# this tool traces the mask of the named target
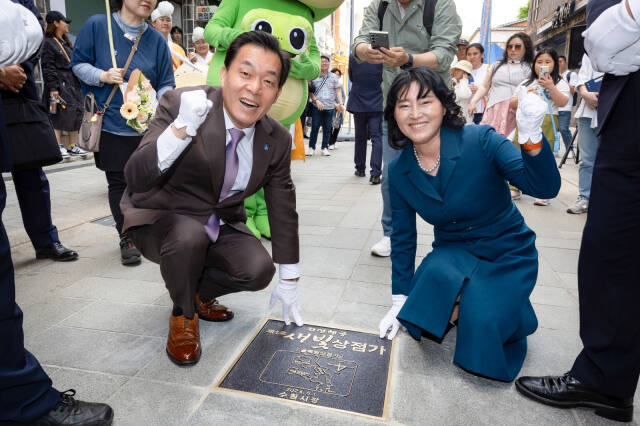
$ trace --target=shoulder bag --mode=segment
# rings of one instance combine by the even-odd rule
[[[84,98],[83,115],[82,122],[80,127],[77,145],[83,149],[90,152],[99,152],[100,139],[103,117],[119,86],[115,84],[102,109],[97,109],[95,97],[90,91]],[[143,30],[141,29],[135,41],[124,67],[123,75],[125,74],[137,49]],[[111,27],[111,17],[107,0],[107,19],[109,31],[110,46],[114,68],[117,68],[114,52]]]

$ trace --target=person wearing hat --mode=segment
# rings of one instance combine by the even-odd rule
[[[189,52],[189,60],[200,68],[206,73],[213,57],[213,54],[210,50],[210,46],[204,39],[204,28],[200,27],[195,27],[192,34],[192,40],[195,52]]]
[[[469,84],[469,76],[473,69],[472,64],[468,61],[463,59],[457,62],[451,69],[452,83],[456,97],[456,102],[462,109],[464,118],[466,119],[467,124],[471,124],[473,122],[473,118],[467,113],[469,100],[473,96]]]
[[[70,59],[73,49],[73,45],[67,35],[71,20],[58,11],[52,10],[46,16],[45,38],[42,47],[41,62],[44,84],[44,89],[42,94],[43,102],[50,111],[50,117],[63,158],[72,155],[86,155],[85,151],[75,145],[77,139],[82,117],[82,96],[80,82],[70,69]],[[62,143],[61,134],[62,130],[69,132],[70,148],[65,148]],[[49,106],[54,102],[56,103],[53,109]]]
[[[167,41],[171,54],[171,58],[174,72],[181,66],[186,55],[184,49],[172,40],[170,32],[172,27],[172,15],[174,11],[174,7],[169,1],[161,1],[156,8],[151,14],[151,20],[153,28],[160,32]]]
[[[469,41],[465,39],[461,38],[457,40],[457,49],[455,57],[453,59],[451,67],[453,68],[453,66],[457,64],[460,60],[466,59],[466,54],[467,48],[469,45]]]

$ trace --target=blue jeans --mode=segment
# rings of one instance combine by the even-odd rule
[[[392,221],[390,199],[388,177],[388,167],[389,163],[401,154],[402,150],[397,150],[391,147],[388,142],[388,129],[387,122],[383,119],[382,128],[382,153],[383,165],[381,181],[381,190],[383,201],[383,209],[381,221],[384,235],[390,237],[392,230]]]
[[[580,153],[579,176],[579,196],[590,199],[590,193],[594,162],[599,145],[599,139],[597,135],[598,128],[591,129],[591,118],[578,118],[578,142]]]
[[[332,125],[334,109],[320,111],[316,106],[312,106],[312,128],[309,140],[309,148],[315,149],[320,126],[323,128],[322,144],[321,148],[323,149],[328,148],[330,138],[332,131]]]
[[[571,142],[572,136],[571,132],[569,128],[571,119],[571,111],[558,111],[558,121],[559,131],[561,134],[566,149]]]

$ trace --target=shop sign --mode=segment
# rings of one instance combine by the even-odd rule
[[[196,8],[196,20],[201,21],[206,21],[210,20],[213,16],[218,7],[219,6],[199,6],[197,7]]]
[[[561,27],[568,25],[569,21],[573,16],[575,12],[575,0],[572,0],[558,6],[553,16],[551,28],[553,29]]]

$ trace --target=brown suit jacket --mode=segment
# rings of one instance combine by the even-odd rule
[[[251,234],[245,224],[246,218],[243,200],[264,186],[265,197],[272,234],[272,250],[274,262],[288,264],[299,263],[298,216],[296,210],[295,187],[290,176],[291,138],[289,132],[273,118],[266,116],[256,123],[253,148],[253,164],[246,190],[218,202],[225,172],[226,133],[222,103],[222,88],[209,86],[200,86],[169,91],[164,94],[158,106],[156,114],[139,146],[129,159],[124,171],[127,186],[120,205],[125,219],[123,229],[152,224],[167,213],[175,213],[189,216],[205,224],[212,213],[216,213],[225,223],[243,232]],[[214,104],[197,134],[171,167],[162,172],[158,169],[157,139],[179,114],[181,92],[202,88]]]

